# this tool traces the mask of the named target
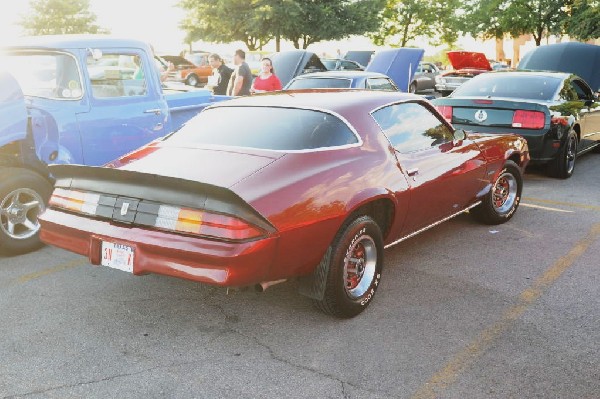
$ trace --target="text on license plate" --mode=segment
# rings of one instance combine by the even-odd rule
[[[133,271],[134,250],[131,246],[120,244],[104,241],[102,241],[101,252],[101,265],[132,273]]]

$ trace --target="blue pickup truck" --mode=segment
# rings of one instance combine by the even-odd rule
[[[224,96],[214,96],[210,91],[201,89],[189,91],[170,90],[163,87],[151,47],[147,44],[139,41],[101,36],[75,36],[69,35],[27,38],[2,50],[0,81],[0,253],[9,254],[29,252],[39,246],[37,217],[44,209],[52,189],[52,178],[47,169],[48,164],[65,164],[102,165],[147,143],[174,131],[209,104],[229,98]]]

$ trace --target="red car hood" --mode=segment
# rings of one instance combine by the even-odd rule
[[[120,159],[108,165],[114,168],[188,180],[205,183],[226,188],[230,187],[285,155],[284,153],[263,152],[251,149],[187,148],[155,144],[143,148]]]
[[[457,51],[451,51],[447,53],[447,55],[449,60],[455,70],[466,69],[475,69],[491,71],[492,67],[486,57],[485,54],[477,52]]]

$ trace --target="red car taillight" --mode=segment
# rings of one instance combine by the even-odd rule
[[[452,118],[453,108],[450,106],[436,106],[436,107],[440,113],[448,122],[452,122]]]
[[[191,234],[225,240],[232,240],[237,241],[255,239],[265,235],[264,231],[240,218],[230,215],[216,213],[205,210],[187,208],[162,204],[153,204],[154,211],[145,214],[145,218],[135,219],[134,223],[140,225],[178,233]],[[101,194],[60,188],[56,188],[48,202],[51,207],[60,208],[77,213],[100,217],[99,211]],[[107,218],[106,213],[103,218]]]
[[[520,128],[535,129],[540,129],[544,127],[545,123],[545,114],[542,112],[536,111],[516,110],[513,115],[512,127]]]
[[[165,205],[161,205],[158,214],[154,227],[166,230],[212,237],[229,240],[246,240],[260,237],[265,234],[260,229],[252,225],[241,219],[232,216],[214,213],[202,210],[196,210]]]

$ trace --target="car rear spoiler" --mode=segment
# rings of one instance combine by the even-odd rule
[[[244,219],[271,234],[277,231],[273,225],[249,204],[232,191],[226,188],[200,182],[133,171],[112,168],[75,165],[49,165],[49,171],[55,179],[55,188],[61,188],[93,192],[146,200],[162,204],[193,208],[218,213],[231,215]]]

